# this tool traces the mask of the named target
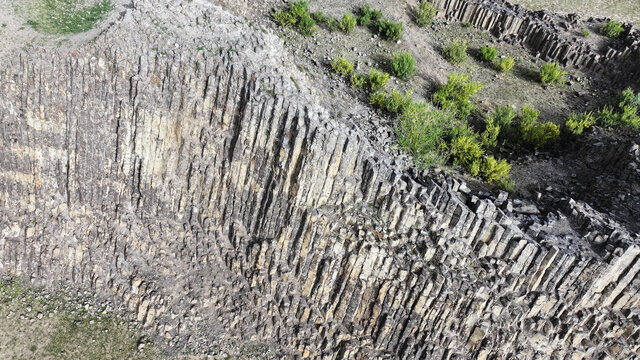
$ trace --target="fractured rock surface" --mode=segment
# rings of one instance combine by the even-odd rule
[[[0,76],[0,273],[21,275],[39,284],[70,282],[116,299],[136,313],[136,317],[176,349],[188,346],[204,354],[228,339],[264,343],[283,356],[341,359],[372,357],[395,358],[534,358],[635,357],[639,355],[640,249],[637,238],[584,204],[568,200],[565,208],[534,223],[506,214],[497,203],[474,195],[457,181],[418,180],[396,168],[387,156],[373,147],[359,129],[327,116],[325,109],[308,94],[305,75],[294,68],[277,37],[257,30],[219,8],[198,0],[188,3],[136,1],[119,22],[90,44],[70,52],[37,50],[20,56]],[[168,29],[158,29],[152,18],[168,22]],[[212,51],[195,51],[202,46]]]

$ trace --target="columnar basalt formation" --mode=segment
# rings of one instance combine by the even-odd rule
[[[177,349],[187,346],[202,352],[230,339],[267,343],[278,352],[297,357],[344,359],[371,357],[402,358],[546,358],[631,357],[639,355],[640,244],[614,222],[597,223],[599,214],[579,202],[567,200],[566,210],[544,216],[531,216],[538,210],[524,204],[512,212],[504,210],[506,199],[479,198],[453,179],[443,183],[415,178],[370,144],[360,129],[331,118],[309,93],[304,74],[294,70],[277,37],[259,32],[218,8],[200,3],[170,4],[169,29],[163,36],[148,23],[164,14],[161,6],[141,1],[93,44],[71,52],[58,51],[23,54],[0,77],[0,273],[21,275],[42,285],[62,281],[93,289],[101,295],[116,298],[137,314],[138,319]],[[201,34],[212,52],[196,52],[197,41],[188,37],[195,18],[208,20],[210,26]]]
[[[545,60],[554,60],[568,66],[600,72],[618,68],[623,63],[628,62],[636,66],[627,69],[635,74],[625,73],[627,80],[630,75],[637,76],[637,68],[640,64],[640,31],[628,25],[622,39],[618,40],[611,46],[607,45],[603,48],[597,48],[582,40],[575,34],[575,30],[588,25],[598,26],[604,22],[596,19],[582,20],[575,14],[562,16],[542,11],[531,11],[520,6],[497,0],[433,0],[434,5],[439,9],[438,16],[443,18],[472,24],[476,27],[490,32],[498,38],[527,46]]]

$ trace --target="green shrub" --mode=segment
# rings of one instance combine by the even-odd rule
[[[542,148],[558,140],[560,132],[558,127],[554,124],[550,122],[547,122],[543,124],[538,122],[539,112],[527,105],[521,111],[520,121],[519,124],[520,128],[521,138],[524,143],[536,149]]]
[[[342,31],[346,34],[348,34],[352,32],[356,25],[356,18],[351,14],[344,14],[344,15],[340,23],[340,27]]]
[[[369,86],[372,91],[376,91],[380,90],[385,87],[389,80],[389,74],[377,69],[371,67],[369,75]]]
[[[327,27],[327,29],[332,32],[334,32],[340,29],[340,24],[336,19],[332,18],[328,18],[327,23],[326,21]]]
[[[398,91],[394,89],[391,95],[387,95],[381,92],[377,92],[373,93],[370,97],[370,104],[374,107],[381,111],[384,111],[393,114],[397,114],[402,113],[413,104],[412,95],[411,91],[407,91],[404,95]]]
[[[385,19],[377,22],[376,27],[379,34],[383,37],[388,40],[395,41],[402,39],[403,27],[403,23],[396,23],[389,20]]]
[[[489,183],[503,183],[508,182],[509,178],[509,174],[511,166],[506,160],[502,160],[498,161],[492,156],[487,156],[482,162],[481,168],[480,170],[482,178]]]
[[[497,49],[494,47],[492,47],[485,45],[484,46],[480,48],[478,52],[478,56],[479,60],[486,62],[490,62],[494,60],[497,57],[498,53]]]
[[[498,58],[497,63],[498,67],[501,72],[506,72],[510,71],[513,67],[515,63],[515,58],[513,57],[505,57],[503,58]]]
[[[616,38],[620,36],[624,31],[622,24],[618,22],[613,20],[609,20],[609,21],[601,26],[599,30],[601,34],[610,38]]]
[[[400,53],[394,54],[392,65],[392,73],[397,77],[403,79],[407,79],[416,72],[414,57],[410,53],[406,52],[404,53]]]
[[[395,130],[398,137],[398,141],[402,149],[412,154],[419,165],[426,166],[443,162],[447,159],[443,154],[443,138],[450,127],[454,120],[452,114],[448,112],[432,108],[424,103],[412,103],[402,112],[398,118]]]
[[[604,127],[612,127],[618,125],[620,121],[620,116],[614,110],[611,106],[606,105],[601,109],[600,109],[596,115],[597,123]]]
[[[361,7],[360,12],[360,17],[358,17],[358,24],[362,26],[368,26],[376,22],[381,19],[382,15],[380,10],[372,10],[368,4]]]
[[[640,117],[637,116],[638,107],[634,106],[626,105],[628,106],[624,106],[622,114],[620,114],[620,120],[619,122],[621,126],[624,126],[636,128],[640,127]]]
[[[481,134],[481,143],[487,148],[493,148],[497,146],[498,142],[498,137],[500,133],[500,127],[495,119],[495,116],[490,116],[486,119],[485,130]]]
[[[456,137],[451,140],[451,152],[454,159],[454,164],[459,165],[466,169],[471,175],[476,176],[479,174],[482,156],[484,155],[484,151],[477,139],[477,137],[473,136],[464,135]]]
[[[505,137],[512,135],[512,130],[513,120],[516,118],[517,114],[513,107],[510,105],[504,105],[496,108],[493,115],[493,118],[496,124],[500,129],[500,136]]]
[[[375,108],[381,111],[385,111],[386,109],[387,99],[387,95],[380,91],[376,92],[375,92],[370,95],[369,103]]]
[[[350,61],[343,57],[339,57],[339,58],[334,59],[331,64],[332,69],[337,73],[343,76],[348,76],[352,74],[354,70],[354,66],[353,62]]]
[[[312,18],[318,23],[326,23],[328,18],[326,16],[323,12],[317,11],[319,12],[313,12],[311,15]]]
[[[566,72],[561,70],[559,65],[554,62],[550,63],[547,63],[542,66],[540,70],[540,81],[544,84],[549,84],[559,82],[568,74]]]
[[[635,94],[633,90],[629,87],[622,91],[623,92],[618,93],[619,105],[618,105],[621,109],[625,107],[626,106],[633,106],[640,107],[640,92],[639,94]]]
[[[355,74],[352,74],[350,79],[351,87],[355,89],[363,89],[366,83],[367,79],[364,75],[353,73]]]
[[[589,37],[591,33],[588,29],[583,29],[585,28],[581,29],[581,35],[584,37]]]
[[[576,135],[580,135],[586,129],[592,126],[596,123],[596,120],[591,112],[579,114],[571,114],[567,119],[565,123],[565,127],[571,134]]]
[[[300,19],[297,24],[297,28],[299,32],[303,35],[308,36],[312,35],[314,32],[314,28],[316,24],[315,22],[308,13],[305,13]]]
[[[448,133],[448,138],[450,139],[454,139],[458,137],[462,137],[466,136],[476,138],[478,137],[478,135],[468,124],[468,122],[464,121],[460,122],[456,125],[451,128]]]
[[[432,99],[433,103],[444,109],[447,109],[455,112],[456,116],[460,119],[466,119],[470,114],[473,109],[473,105],[469,98],[482,88],[481,84],[469,81],[469,75],[464,73],[458,73],[454,72],[449,74],[447,84],[443,85],[433,94]]]
[[[294,26],[297,21],[297,20],[289,11],[285,11],[281,9],[279,9],[273,13],[272,16],[275,22],[282,27],[289,27]]]
[[[444,57],[450,62],[454,64],[458,64],[466,61],[467,57],[467,41],[462,41],[454,40],[448,47],[444,48],[443,53]]]
[[[423,27],[431,24],[433,21],[437,11],[436,7],[427,0],[420,0],[419,6],[416,18],[416,23],[419,27]]]

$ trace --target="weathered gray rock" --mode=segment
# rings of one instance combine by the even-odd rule
[[[138,1],[122,20],[93,43],[72,52],[40,50],[21,55],[0,77],[0,273],[21,275],[41,285],[68,281],[119,301],[137,314],[138,319],[178,350],[187,344],[202,352],[227,340],[266,343],[283,355],[319,358],[463,358],[486,357],[565,358],[607,355],[624,359],[639,355],[638,326],[640,251],[638,241],[620,229],[611,248],[593,243],[576,219],[600,217],[596,212],[582,212],[570,200],[565,225],[572,241],[549,234],[562,228],[519,225],[487,199],[465,195],[459,182],[417,181],[387,162],[387,155],[373,148],[362,132],[328,116],[322,105],[310,96],[304,74],[296,70],[275,36],[259,32],[218,8],[200,2],[170,3],[171,17],[157,1]],[[166,20],[168,31],[159,33],[149,22],[156,17]],[[210,19],[205,31],[194,28],[194,17]],[[215,51],[196,52],[201,43]]]

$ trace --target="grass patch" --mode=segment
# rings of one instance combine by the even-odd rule
[[[114,7],[110,0],[101,1],[91,6],[80,7],[79,0],[40,0],[36,9],[35,18],[27,20],[27,24],[39,32],[49,34],[73,34],[87,31],[95,27],[97,23],[104,19],[107,15]]]

